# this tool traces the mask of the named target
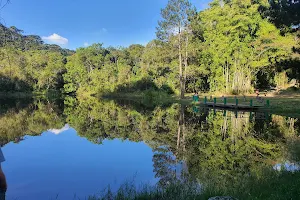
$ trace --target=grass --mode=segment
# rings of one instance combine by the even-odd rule
[[[300,93],[282,93],[284,94],[270,95],[266,96],[262,96],[263,104],[257,100],[255,95],[249,95],[245,96],[246,100],[244,100],[244,96],[236,96],[239,100],[239,104],[250,105],[250,99],[253,99],[253,106],[263,106],[258,110],[263,111],[267,111],[271,114],[285,115],[284,116],[300,118]],[[184,99],[180,99],[178,95],[156,94],[152,94],[152,98],[147,97],[144,93],[120,93],[108,98],[113,98],[126,100],[137,101],[144,104],[151,104],[156,106],[161,105],[165,105],[173,103],[180,103],[184,105],[193,105],[192,96],[194,94],[187,94]],[[225,97],[227,98],[227,103],[231,103],[235,104],[235,95],[229,95]],[[223,96],[211,96],[217,98],[217,102],[223,103]],[[200,104],[204,102],[204,98],[207,94],[200,94]],[[264,107],[266,100],[270,100],[270,108]],[[211,95],[207,95],[209,102]]]
[[[139,189],[132,183],[124,183],[115,193],[111,191],[109,187],[99,195],[95,196],[92,196],[87,199],[92,200],[159,200],[182,200],[180,199],[189,200],[199,199],[202,200],[207,200],[211,195],[201,192],[200,187],[194,184],[186,183],[175,183],[171,184],[164,189],[162,189],[158,186],[154,186],[144,185]]]
[[[298,199],[300,195],[300,172],[291,172],[283,171],[279,172],[274,170],[269,169],[264,172],[263,176],[259,177],[245,177],[239,184],[235,185],[228,183],[225,187],[223,186],[218,187],[216,183],[209,183],[209,180],[205,181],[208,182],[205,187],[201,187],[200,184],[194,183],[179,182],[172,184],[163,189],[157,186],[150,186],[144,185],[139,189],[132,183],[123,184],[116,192],[112,192],[109,187],[99,195],[89,197],[88,200],[152,200],[156,199],[165,200],[206,200],[211,197],[220,196],[230,196],[238,199],[249,200],[271,200],[294,199]]]
[[[270,108],[261,108],[260,111],[267,111],[271,114],[275,114],[287,116],[300,118],[300,92],[296,91],[286,90],[287,91],[282,91],[277,94],[270,94],[266,97],[262,95],[263,103],[258,102],[255,95],[246,95],[246,101],[244,101],[244,96],[236,96],[239,100],[240,104],[250,105],[250,99],[253,99],[254,106],[255,105],[263,106],[266,100],[270,101]],[[180,103],[186,105],[193,105],[192,96],[194,94],[187,94],[184,99],[180,99],[178,95],[169,95],[163,92],[155,91],[147,91],[142,93],[141,92],[131,93],[121,93],[115,94],[111,96],[105,96],[105,98],[109,98],[126,100],[137,101],[142,104],[146,105],[157,106],[161,106],[170,104],[175,103]],[[28,93],[20,92],[18,93],[0,93],[0,98],[29,98],[46,95],[50,97],[55,97],[60,96],[54,92],[50,92],[46,94],[40,93]],[[235,103],[235,96],[231,95],[227,95],[227,103]],[[209,101],[211,94],[200,94],[200,103],[204,103],[204,96],[207,95]],[[217,102],[223,102],[223,98],[220,96],[211,96],[217,98]]]
[[[283,116],[295,117],[299,118],[300,116],[300,97],[296,95],[286,96],[279,95],[277,96],[262,97],[262,102],[258,101],[255,96],[251,95],[253,96],[246,96],[244,100],[244,96],[236,96],[237,99],[239,99],[239,104],[248,105],[250,105],[250,101],[252,98],[253,102],[253,105],[256,106],[263,106],[257,110],[262,111],[266,111],[272,114],[285,115]],[[235,104],[235,96],[228,96],[227,99],[227,103],[230,103]],[[187,99],[182,100],[185,102],[189,104],[193,104],[189,102],[192,102],[191,97]],[[223,103],[223,97],[217,97],[217,103]],[[267,100],[271,101],[270,102],[270,107],[265,106]],[[200,99],[200,103],[204,102],[204,97],[203,95]],[[209,100],[211,98],[208,98],[208,102]]]

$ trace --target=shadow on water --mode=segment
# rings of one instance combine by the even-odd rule
[[[0,114],[4,113],[11,109],[15,109],[18,110],[23,109],[29,106],[33,101],[33,99],[31,98],[0,98]]]
[[[143,100],[139,100],[121,99],[114,99],[115,103],[119,104],[118,105],[118,106],[135,110],[139,112],[151,112],[155,110],[155,108],[159,107],[163,108],[167,108],[171,106],[173,104],[171,103],[163,103],[163,104],[158,106],[158,105],[151,104],[151,102],[148,102]]]
[[[17,78],[12,78],[5,76],[4,76],[0,74],[0,91],[3,92],[27,92],[31,93],[33,89],[31,85],[30,87],[30,84],[24,81]]]
[[[66,97],[62,107],[61,103],[35,100],[27,107],[5,113],[0,116],[0,139],[2,145],[22,137],[26,134],[39,135],[45,130],[63,127],[66,123],[76,130],[78,135],[96,144],[102,144],[103,140],[111,140],[118,139],[138,142],[142,141],[153,149],[153,170],[158,180],[159,187],[163,188],[167,187],[173,182],[197,182],[211,194],[221,194],[232,195],[244,199],[251,199],[261,197],[268,199],[270,193],[274,194],[272,199],[292,198],[298,195],[300,182],[292,177],[299,177],[300,162],[299,155],[300,150],[299,145],[300,123],[299,119],[265,113],[253,112],[238,112],[222,110],[214,110],[176,104],[163,107],[157,106],[149,108],[141,104],[133,105],[129,102],[99,101],[95,98],[88,99],[81,101],[71,97]],[[294,172],[289,172],[292,168]]]
[[[174,94],[174,91],[168,85],[164,84],[160,87],[157,86],[151,79],[147,78],[142,78],[144,79],[138,80],[138,81],[122,85],[120,85],[116,90],[117,95],[119,93],[125,92],[126,93],[141,92],[149,90],[164,92],[168,94]],[[163,76],[163,74],[166,72],[161,72]]]

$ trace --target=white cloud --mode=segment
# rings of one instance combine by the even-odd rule
[[[65,45],[68,44],[68,39],[61,36],[55,33],[49,36],[46,36],[42,37],[42,39],[55,44]]]
[[[88,42],[84,42],[84,47],[88,47],[89,45],[89,43]]]
[[[102,32],[107,32],[107,29],[106,28],[102,28]]]

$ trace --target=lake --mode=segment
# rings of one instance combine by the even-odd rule
[[[216,110],[211,110],[194,106],[187,106],[176,104],[160,106],[150,106],[135,102],[99,100],[93,98],[82,100],[70,97],[58,100],[50,100],[42,98],[32,99],[0,99],[0,141],[6,161],[2,165],[8,183],[7,200],[18,199],[87,199],[91,195],[99,195],[108,188],[115,192],[122,184],[130,182],[137,187],[144,185],[157,185],[163,189],[174,180],[195,181],[201,185],[213,185],[219,188],[233,189],[249,178],[254,182],[266,178],[266,171],[293,173],[297,173],[299,169],[299,154],[298,141],[300,130],[300,119],[285,116],[275,115],[268,112],[243,112]],[[296,195],[300,192],[296,191],[290,195]]]

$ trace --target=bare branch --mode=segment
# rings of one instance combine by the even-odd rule
[[[2,0],[0,2],[0,11],[10,3],[10,0],[6,0],[6,1],[2,7]]]

